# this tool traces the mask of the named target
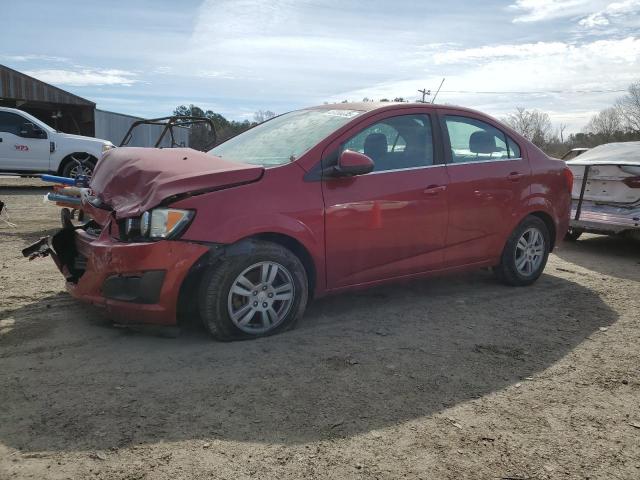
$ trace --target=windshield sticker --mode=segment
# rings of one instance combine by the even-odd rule
[[[361,113],[361,111],[353,110],[329,110],[323,113],[326,115],[349,118],[353,118]]]

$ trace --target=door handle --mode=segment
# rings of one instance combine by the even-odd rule
[[[437,195],[438,193],[443,192],[447,189],[447,187],[443,185],[439,186],[440,185],[429,185],[424,191],[425,194],[430,195]]]
[[[518,181],[524,177],[524,174],[523,174],[519,172],[511,172],[507,177],[509,181],[516,182]]]

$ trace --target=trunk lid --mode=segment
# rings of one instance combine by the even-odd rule
[[[98,163],[94,171],[90,186],[94,194],[101,202],[114,210],[117,219],[137,216],[160,204],[165,200],[176,195],[205,193],[205,192],[256,181],[262,177],[265,169],[261,166],[236,163],[188,148],[170,148],[166,149],[125,147],[108,151]]]
[[[590,167],[584,194],[584,200],[588,200],[597,202],[633,204],[640,201],[640,188],[631,188],[625,183],[625,179],[640,176],[640,166],[611,165],[597,164]],[[585,169],[585,165],[579,165],[572,164],[568,165],[574,176],[572,196],[574,199],[578,199],[580,195]]]
[[[640,142],[622,142],[601,145],[589,150],[575,159],[565,162],[574,175],[574,182],[572,194],[574,199],[579,199],[586,166],[590,167],[584,194],[584,200],[605,203],[634,204],[640,201],[640,188],[631,186],[637,184],[628,180],[640,176]]]

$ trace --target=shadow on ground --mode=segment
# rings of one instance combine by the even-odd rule
[[[509,288],[496,284],[487,272],[468,275],[428,280],[328,298],[314,302],[296,331],[252,342],[214,343],[198,328],[189,329],[176,340],[109,329],[94,308],[81,306],[59,295],[4,314],[4,329],[0,337],[0,443],[27,451],[119,448],[138,443],[216,438],[256,442],[281,442],[287,444],[354,435],[407,421],[501,389],[552,365],[600,327],[615,323],[617,316],[595,293],[569,281],[547,275],[530,288]]]
[[[640,281],[640,241],[620,236],[584,235],[576,242],[563,242],[562,247],[553,253],[568,262],[574,263],[588,269],[606,275],[624,279]]]

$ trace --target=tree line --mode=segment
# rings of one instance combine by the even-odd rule
[[[174,115],[180,115],[204,117],[211,119],[216,130],[216,143],[220,143],[245,131],[275,116],[274,112],[267,110],[266,111],[260,110],[254,113],[253,120],[236,121],[227,119],[222,115],[211,110],[205,110],[195,105],[181,105],[175,108],[173,112]],[[196,124],[191,126],[189,134],[189,146],[197,150],[201,150],[211,143],[211,133],[205,125],[201,124]]]
[[[602,110],[593,116],[581,132],[569,135],[565,138],[564,131],[567,125],[561,124],[554,127],[547,113],[537,110],[527,110],[518,106],[515,111],[501,120],[507,124],[534,143],[548,154],[554,156],[561,156],[572,148],[581,147],[591,148],[605,143],[631,141],[640,140],[640,81],[636,81],[629,86],[626,93],[615,101],[613,105]]]

